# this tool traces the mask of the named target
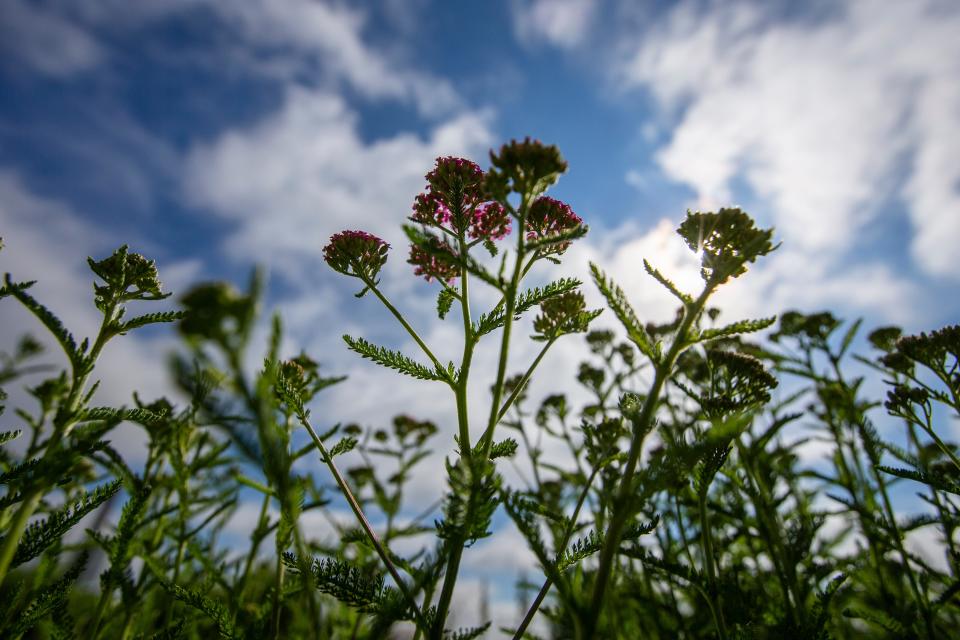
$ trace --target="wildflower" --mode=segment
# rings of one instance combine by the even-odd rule
[[[539,194],[555,183],[561,173],[566,172],[567,164],[556,146],[543,144],[538,140],[527,137],[521,142],[514,140],[502,146],[498,154],[491,152],[492,169],[485,176],[485,188],[488,194],[497,200],[505,200],[510,190],[520,193]]]
[[[540,304],[541,312],[534,320],[534,329],[538,335],[534,336],[534,340],[553,340],[562,335],[572,333],[581,333],[586,331],[590,323],[601,311],[587,311],[583,295],[578,290],[551,297]]]
[[[565,240],[549,243],[550,239],[556,237],[566,237],[584,228],[582,224],[582,219],[573,212],[569,205],[550,197],[542,196],[533,202],[529,208],[526,219],[527,233],[527,239],[531,241],[548,241],[548,245],[540,250],[545,253],[563,253],[571,244],[570,240]]]
[[[413,221],[429,226],[441,226],[450,224],[452,216],[450,210],[447,206],[442,198],[433,193],[426,192],[417,195],[414,202],[413,208],[414,214],[409,218]]]
[[[423,245],[417,244],[411,244],[409,257],[407,262],[415,266],[415,275],[422,276],[429,282],[434,278],[450,283],[460,275],[460,267],[458,258],[452,247],[447,243],[436,238],[432,238]]]
[[[493,240],[498,240],[508,235],[511,229],[511,219],[503,206],[496,202],[492,202],[475,209],[469,232],[470,237],[474,239]]]
[[[413,214],[410,219],[421,224],[439,227],[450,224],[457,233],[465,231],[471,222],[477,209],[485,200],[483,188],[483,172],[477,164],[467,159],[449,156],[437,158],[434,169],[425,176],[427,184],[424,192],[416,196],[413,207]]]
[[[332,236],[323,250],[325,260],[331,268],[346,275],[356,277],[366,281],[374,280],[386,261],[389,245],[381,239],[371,234],[361,231],[343,231]]]

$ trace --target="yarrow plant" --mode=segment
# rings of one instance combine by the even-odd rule
[[[486,172],[469,159],[441,157],[426,177],[426,189],[415,198],[410,224],[404,228],[411,243],[409,259],[415,274],[439,283],[438,314],[443,319],[458,301],[463,329],[463,349],[460,363],[443,365],[378,286],[371,274],[345,270],[337,258],[344,233],[334,235],[324,252],[332,269],[360,278],[409,333],[431,365],[423,365],[404,355],[345,335],[348,346],[362,356],[417,378],[445,383],[453,393],[458,419],[458,457],[447,465],[451,490],[446,500],[443,520],[437,523],[437,532],[443,543],[436,553],[446,561],[430,626],[420,630],[432,639],[442,637],[465,547],[488,535],[492,516],[501,498],[501,481],[493,461],[497,454],[515,447],[514,441],[494,442],[496,427],[551,345],[563,334],[584,332],[599,312],[587,311],[576,280],[566,279],[523,292],[521,282],[537,261],[562,252],[574,240],[586,234],[587,228],[565,203],[541,196],[567,168],[557,149],[530,139],[509,143],[491,155],[492,168]],[[499,328],[501,332],[498,365],[488,419],[479,431],[470,427],[467,402],[471,365],[479,341]],[[512,394],[505,387],[513,325],[519,316],[538,304],[541,310],[534,327],[544,345]],[[497,244],[509,235],[514,225],[526,232],[518,234],[512,255],[503,254],[498,275],[491,272],[470,253],[480,244],[494,257],[501,252]],[[501,298],[494,308],[473,321],[470,287],[473,278],[495,289]],[[427,588],[421,610],[430,607],[433,593]]]
[[[255,350],[263,281],[256,271],[245,291],[221,282],[197,284],[178,300],[182,309],[128,317],[131,306],[166,300],[154,262],[123,247],[102,260],[87,261],[94,275],[93,304],[103,317],[98,333],[78,343],[52,311],[30,295],[31,284],[6,277],[0,291],[32,313],[64,355],[61,368],[40,362],[45,346],[28,335],[0,357],[0,386],[24,379],[27,402],[11,415],[23,427],[0,434],[0,637],[123,639],[397,638],[471,640],[497,630],[513,637],[748,640],[949,639],[960,625],[960,455],[948,429],[960,415],[960,326],[913,335],[885,326],[859,340],[860,321],[846,324],[828,312],[721,322],[711,297],[777,248],[773,234],[737,208],[688,213],[677,234],[700,259],[700,290],[686,292],[646,260],[645,272],[677,300],[678,312],[665,323],[643,322],[624,291],[595,263],[591,276],[618,328],[592,329],[598,317],[574,277],[529,287],[544,261],[562,265],[588,228],[569,205],[547,194],[568,166],[556,148],[529,138],[492,150],[487,170],[467,158],[438,157],[404,225],[411,271],[437,292],[436,316],[459,327],[458,360],[444,363],[392,300],[382,275],[392,247],[379,237],[361,229],[335,233],[321,251],[332,271],[359,281],[358,297],[376,298],[417,346],[408,354],[345,334],[346,347],[372,362],[447,390],[457,420],[453,440],[434,423],[400,414],[388,428],[323,424],[322,392],[345,378],[325,374],[310,354],[286,354],[281,315],[269,319],[265,348]],[[145,326],[176,321],[182,345],[171,366],[183,406],[164,398],[118,407],[96,406],[95,364],[110,341]],[[458,581],[472,545],[503,526],[516,528],[543,574],[519,583],[522,618],[495,620],[479,602],[480,626],[456,629]],[[552,370],[551,383],[565,377],[581,385],[585,403],[552,392],[531,408],[530,384],[555,343],[583,334],[590,357],[568,372]],[[443,499],[418,515],[410,512],[410,481],[438,446],[447,453]],[[130,460],[108,440],[128,428],[142,428],[146,459]],[[889,387],[884,403],[867,396],[866,372],[880,374]],[[496,369],[483,380],[473,365],[479,348],[494,354]],[[521,361],[516,344],[520,327],[529,328],[536,355]],[[467,405],[472,385],[491,390],[481,411]],[[918,494],[924,508],[907,510],[898,484]],[[808,440],[829,451],[824,460],[809,461]],[[494,297],[488,309],[477,309],[480,287]],[[853,377],[847,368],[854,357],[861,368]],[[85,580],[100,563],[99,582]],[[852,355],[861,343],[871,355]]]

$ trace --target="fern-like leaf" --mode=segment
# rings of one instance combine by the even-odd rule
[[[342,602],[363,612],[374,612],[384,597],[385,588],[383,576],[366,572],[359,568],[346,562],[331,558],[314,559],[310,565],[304,566],[297,557],[289,553],[284,553],[282,559],[287,566],[297,572],[307,572],[312,576],[315,587],[321,592],[332,596]]]
[[[887,631],[899,636],[905,631],[903,625],[883,612],[878,610],[870,612],[855,608],[849,607],[843,610],[842,615],[847,618],[863,620],[878,626]]]
[[[659,345],[654,344],[639,320],[621,288],[614,282],[594,263],[589,263],[594,282],[606,300],[609,306],[626,330],[629,338],[638,348],[645,355],[655,363],[660,361]]]
[[[348,452],[354,449],[358,443],[357,439],[350,436],[346,436],[335,444],[330,450],[329,454],[331,458]]]
[[[693,297],[688,294],[681,292],[676,285],[662,274],[659,270],[654,267],[645,259],[643,261],[644,267],[648,274],[658,281],[662,285],[686,307],[691,306],[694,302]]]
[[[450,289],[446,287],[443,287],[438,294],[437,301],[437,308],[438,316],[441,320],[444,319],[449,312],[456,297],[456,294]]]
[[[48,586],[43,588],[26,609],[20,612],[8,638],[19,638],[49,614],[53,613],[64,606],[71,589],[79,577],[86,565],[88,557],[85,551],[59,580]]]
[[[153,324],[174,322],[185,318],[188,313],[184,311],[167,311],[141,315],[119,324],[115,329],[116,334],[124,334],[129,331],[137,328]]]
[[[742,320],[722,327],[706,329],[700,332],[697,341],[705,341],[728,337],[745,333],[757,332],[765,329],[773,325],[777,319],[775,315],[771,317],[754,320]]]
[[[111,544],[110,557],[110,567],[101,576],[105,588],[111,588],[121,585],[124,581],[130,557],[129,550],[137,530],[152,489],[148,484],[137,489],[123,507],[117,527],[117,532]]]
[[[473,640],[480,637],[488,630],[492,623],[488,622],[480,626],[469,628],[462,628],[447,635],[447,640]]]
[[[31,524],[24,532],[17,547],[11,566],[16,567],[37,557],[47,548],[58,540],[84,517],[114,495],[120,488],[121,482],[117,480],[85,494],[77,501],[56,511],[43,520]]]
[[[222,604],[204,595],[200,591],[184,588],[178,585],[165,585],[168,591],[178,600],[203,613],[212,620],[216,627],[219,637],[225,640],[231,640],[241,637],[232,623],[230,614]]]
[[[25,292],[25,287],[12,282],[7,274],[5,290],[23,304],[29,311],[35,315],[57,340],[63,349],[71,365],[76,369],[82,368],[84,361],[84,353],[78,347],[72,335],[54,313],[31,296]]]
[[[946,475],[932,473],[919,470],[911,470],[880,465],[876,467],[879,471],[902,478],[916,481],[927,485],[933,488],[960,495],[960,485],[950,479]]]
[[[549,299],[577,289],[582,283],[576,278],[561,278],[542,287],[535,287],[523,292],[517,297],[514,315],[517,320],[523,313]],[[505,319],[505,311],[502,301],[489,313],[481,315],[474,327],[474,334],[478,336],[483,335],[503,326]]]
[[[490,459],[495,459],[501,457],[513,457],[518,449],[518,444],[513,438],[508,438],[504,440],[496,443],[491,446],[489,455]]]
[[[344,334],[343,339],[351,350],[376,363],[421,380],[432,380],[446,382],[450,384],[455,384],[455,378],[448,369],[437,367],[432,368],[417,362],[402,354],[373,344],[361,338],[354,338]]]
[[[437,534],[441,539],[460,539],[468,546],[477,540],[489,536],[492,517],[499,503],[498,495],[501,478],[489,468],[478,470],[466,461],[461,460],[454,464],[446,463],[450,486],[444,507],[444,519],[436,522]]]
[[[168,417],[143,408],[135,408],[131,409],[104,407],[94,407],[84,410],[80,418],[82,422],[99,421],[118,423],[122,421],[129,421],[149,427],[162,426],[168,422]]]

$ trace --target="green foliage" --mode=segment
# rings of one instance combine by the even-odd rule
[[[753,219],[739,208],[724,208],[715,213],[689,212],[685,220],[678,229],[678,233],[692,250],[701,256],[701,274],[704,281],[713,285],[722,284],[731,277],[735,278],[745,273],[747,264],[773,251],[776,247],[772,242],[773,229],[756,229]]]
[[[117,480],[82,495],[80,499],[52,513],[46,518],[29,525],[24,532],[16,549],[11,566],[16,567],[37,557],[45,550],[58,541],[85,516],[108,500],[120,490],[121,480]]]
[[[456,383],[456,373],[453,368],[452,364],[447,368],[437,367],[431,368],[421,364],[402,354],[371,343],[361,338],[353,338],[344,334],[343,339],[351,350],[376,363],[421,380],[432,380],[446,382],[452,384]]]
[[[701,260],[701,292],[682,292],[668,275],[644,261],[645,271],[680,303],[677,316],[664,324],[644,323],[627,294],[597,265],[591,265],[592,279],[616,318],[618,327],[590,330],[600,311],[587,310],[578,279],[561,278],[539,287],[524,285],[543,261],[557,262],[587,228],[568,206],[543,194],[567,168],[557,149],[529,139],[503,145],[486,172],[467,159],[439,158],[407,226],[411,265],[435,287],[440,320],[463,322],[461,362],[443,365],[377,280],[390,248],[376,236],[357,230],[334,235],[323,256],[334,270],[361,281],[418,351],[417,358],[345,335],[349,348],[372,362],[420,379],[446,382],[456,411],[455,450],[442,444],[447,486],[440,501],[422,512],[411,505],[412,488],[437,479],[436,448],[449,437],[436,423],[400,414],[389,425],[321,424],[329,416],[321,392],[343,377],[321,375],[320,364],[303,352],[291,358],[279,314],[263,321],[260,314],[262,278],[256,271],[244,292],[224,283],[199,284],[181,299],[183,310],[154,310],[125,321],[126,304],[169,295],[162,292],[154,263],[124,247],[90,266],[96,278],[93,301],[104,317],[98,334],[78,341],[49,308],[27,293],[32,283],[5,278],[0,298],[25,307],[66,353],[66,368],[47,367],[38,341],[21,337],[11,354],[0,354],[0,385],[23,380],[29,406],[8,413],[18,422],[0,432],[0,637],[83,638],[385,638],[412,633],[420,640],[487,638],[491,628],[562,638],[949,638],[960,625],[960,458],[949,427],[960,411],[960,335],[957,325],[908,336],[897,327],[881,327],[860,340],[861,322],[845,322],[828,312],[718,323],[712,293],[775,248],[772,230],[760,229],[739,209],[689,213],[677,232]],[[542,576],[518,586],[525,613],[515,628],[510,620],[493,620],[481,602],[480,626],[451,630],[459,580],[476,541],[515,527],[540,565]],[[184,348],[171,361],[181,403],[135,396],[127,406],[94,406],[97,359],[111,340],[148,324],[177,322]],[[531,381],[565,335],[583,332],[589,359],[568,371],[550,365],[551,392],[534,404]],[[517,372],[517,324],[532,309],[536,356]],[[129,429],[146,434],[145,459],[126,459],[115,435],[125,440]],[[495,375],[481,387],[474,358],[482,349],[495,363]],[[474,318],[475,288],[489,287],[491,310]],[[101,572],[100,585],[81,579],[88,556]],[[871,375],[889,385],[885,398],[871,397]],[[490,388],[488,403],[478,402],[476,388]],[[252,344],[261,326],[267,327],[264,345]],[[824,458],[810,459],[810,445],[827,452]],[[928,546],[921,556],[914,545],[918,535]]]
[[[582,284],[579,280],[572,278],[563,278],[552,282],[543,287],[535,287],[519,294],[516,301],[515,310],[515,320],[519,318],[524,312],[547,301],[575,290]],[[473,330],[474,335],[479,337],[503,326],[505,320],[504,311],[504,301],[501,301],[490,313],[481,315]]]
[[[660,345],[654,343],[640,322],[622,289],[595,264],[591,262],[590,267],[594,282],[604,297],[609,307],[626,330],[628,338],[636,345],[640,352],[656,364],[662,355]]]

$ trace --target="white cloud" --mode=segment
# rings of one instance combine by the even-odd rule
[[[741,178],[769,207],[771,220],[791,243],[822,258],[852,249],[858,233],[899,198],[904,200],[916,232],[911,245],[914,259],[927,273],[956,278],[950,257],[960,239],[960,44],[951,34],[960,30],[960,13],[939,2],[896,3],[879,12],[873,2],[851,2],[821,20],[773,21],[760,4],[713,4],[705,12],[699,3],[684,3],[648,29],[619,68],[619,79],[629,86],[648,88],[670,117],[681,114],[669,142],[658,152],[658,161],[669,177],[694,187],[703,206],[727,203]],[[906,170],[906,185],[899,189],[898,174]]]
[[[265,261],[286,271],[315,267],[321,249],[330,235],[338,230],[364,228],[393,242],[402,239],[399,224],[408,216],[415,194],[423,188],[423,177],[438,155],[479,155],[492,141],[487,114],[468,111],[437,124],[426,139],[406,133],[368,143],[358,134],[356,114],[335,94],[291,87],[281,108],[250,129],[228,132],[211,144],[194,148],[186,161],[186,190],[190,200],[238,223],[228,242],[231,253],[246,260]]]
[[[541,40],[560,47],[569,48],[582,43],[592,24],[597,4],[592,0],[519,0],[512,3],[514,26],[517,37],[522,41]]]
[[[4,0],[3,14],[0,18],[0,50],[8,60],[17,61],[35,71],[49,76],[66,76],[92,69],[103,61],[105,53],[100,44],[83,29],[71,23],[69,19],[20,0]]]
[[[342,79],[367,98],[400,100],[414,104],[422,115],[439,116],[459,107],[461,99],[448,81],[403,63],[404,47],[384,48],[370,44],[364,37],[368,12],[342,3],[319,0],[247,0],[243,2],[222,2],[215,0],[148,0],[132,3],[115,0],[94,0],[81,4],[60,0],[40,9],[12,0],[0,24],[0,51],[5,48],[40,72],[57,75],[67,75],[96,67],[110,58],[109,48],[96,38],[99,31],[132,31],[198,11],[216,16],[226,29],[212,47],[213,55],[226,57],[246,71],[272,74],[282,81],[307,78],[319,83],[327,76]],[[240,40],[231,43],[230,35]]]

